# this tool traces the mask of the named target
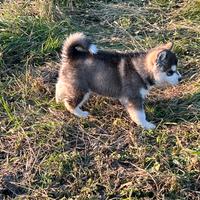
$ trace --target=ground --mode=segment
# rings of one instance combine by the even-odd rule
[[[200,90],[200,0],[124,0],[91,1],[87,0],[61,0],[57,1],[49,0],[22,0],[6,1],[0,3],[0,133],[0,199],[137,199],[143,199],[196,200],[200,199]],[[179,59],[179,69],[183,76],[183,82],[178,86],[165,89],[153,89],[147,99],[145,107],[149,120],[157,124],[157,128],[153,131],[145,131],[133,123],[123,107],[115,100],[94,95],[84,107],[92,115],[86,119],[79,119],[67,112],[63,105],[55,103],[55,84],[59,67],[60,51],[64,38],[71,33],[82,30],[101,49],[142,51],[168,41],[174,41],[173,49]]]

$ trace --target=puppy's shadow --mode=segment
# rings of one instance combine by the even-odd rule
[[[182,97],[174,97],[167,99],[162,98],[155,100],[151,100],[151,99],[147,101],[147,105],[149,105],[154,108],[154,117],[155,121],[159,121],[164,118],[165,123],[169,122],[170,123],[177,123],[179,124],[185,122],[197,122],[200,117],[200,92],[198,92],[191,95],[189,95]]]

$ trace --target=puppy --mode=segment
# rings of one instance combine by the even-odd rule
[[[63,102],[68,111],[79,117],[87,117],[89,113],[80,109],[85,101],[89,98],[89,94],[92,92],[105,96],[116,98],[125,106],[132,120],[138,125],[145,129],[155,129],[155,125],[147,121],[144,109],[143,102],[151,86],[174,85],[178,84],[181,79],[181,75],[177,70],[177,56],[171,51],[173,44],[169,43],[153,48],[146,52],[134,52],[124,53],[104,51],[97,51],[96,46],[89,41],[84,35],[83,33],[76,33],[71,35],[65,40],[62,51],[61,66],[59,73],[59,77],[56,86],[56,102]]]

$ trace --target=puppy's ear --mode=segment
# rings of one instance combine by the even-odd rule
[[[157,54],[156,64],[160,67],[162,67],[164,62],[165,62],[165,61],[167,57],[167,51],[165,50],[163,51],[161,51],[161,52]]]
[[[166,49],[171,50],[172,49],[174,44],[172,43],[174,42],[167,42],[169,43],[165,44]]]
[[[161,51],[158,55],[157,57],[157,61],[163,62],[166,58],[167,56],[167,51]]]
[[[169,42],[160,46],[159,47],[159,48],[164,49],[171,50],[173,46],[173,42]]]
[[[146,57],[146,64],[149,68],[153,68],[151,67],[156,65],[155,64],[160,66],[161,67],[167,56],[167,50],[169,50],[173,47],[173,43],[171,42],[164,44],[156,47],[152,49],[150,49]]]

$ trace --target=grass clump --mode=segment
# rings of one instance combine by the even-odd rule
[[[189,1],[186,5],[185,3],[185,7],[182,8],[182,16],[183,16],[188,19],[192,21],[194,21],[199,22],[200,20],[200,2],[199,0],[195,0],[193,1]]]
[[[53,22],[46,22],[40,19],[33,19],[30,17],[21,17],[12,22],[7,22],[5,21],[0,24],[1,31],[0,35],[2,39],[1,42],[1,47],[3,50],[3,57],[5,61],[14,64],[21,62],[25,62],[29,59],[40,62],[45,60],[51,53],[55,58],[56,53],[60,48],[64,35],[68,32],[72,30],[70,26],[68,21],[62,22],[61,24],[57,24]],[[62,27],[68,27],[67,29]],[[5,59],[9,57],[9,60]]]
[[[50,9],[43,9],[33,13],[37,8],[27,2],[21,3],[13,2],[5,3],[1,6],[3,11],[0,17],[0,31],[1,42],[0,40],[2,54],[4,61],[11,64],[15,64],[29,60],[36,62],[34,63],[40,62],[40,63],[45,61],[45,58],[50,55],[55,57],[57,51],[60,49],[63,39],[68,32],[74,31],[70,23],[69,19],[64,20],[59,22],[54,22]],[[37,5],[40,9],[41,2]],[[43,7],[47,7],[45,1]],[[46,13],[42,15],[41,13]],[[37,4],[37,2],[34,3]]]
[[[168,8],[175,5],[177,2],[176,0],[151,0],[150,2],[153,4],[166,8],[164,7],[168,7]]]

